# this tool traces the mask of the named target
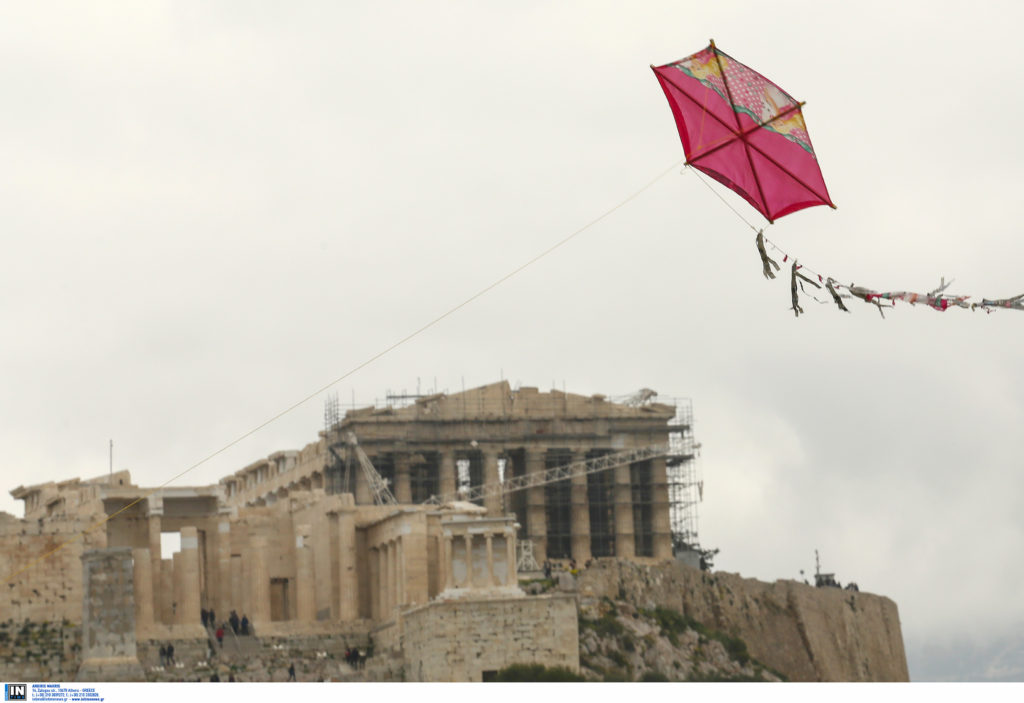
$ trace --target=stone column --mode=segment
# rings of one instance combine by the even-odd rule
[[[149,555],[151,562],[151,578],[154,596],[154,622],[167,622],[163,617],[158,599],[166,601],[166,594],[172,590],[171,585],[164,580],[161,569],[162,564],[161,547],[161,536],[163,507],[162,498],[159,492],[147,497],[148,519],[148,533]]]
[[[217,525],[218,595],[214,602],[214,608],[219,622],[225,621],[232,607],[233,599],[231,576],[231,530],[228,515],[221,515]]]
[[[359,505],[372,505],[374,502],[368,483],[357,458],[352,454],[351,469],[354,473],[353,477],[355,486],[355,502]]]
[[[506,543],[506,558],[508,571],[507,584],[514,585],[518,585],[518,574],[516,560],[516,546],[515,544],[516,538],[514,530],[510,529],[505,533]]]
[[[246,595],[243,563],[240,555],[231,557],[230,562],[230,580],[231,596],[229,605],[223,612],[222,622],[227,621],[230,611],[234,610],[239,613],[246,611]]]
[[[178,623],[190,625],[197,624],[201,626],[200,603],[200,594],[198,532],[197,527],[190,526],[182,528],[180,532],[181,550],[180,570],[178,564],[174,565],[176,581],[181,584],[182,590],[181,597],[178,601]]]
[[[183,603],[188,585],[185,579],[185,570],[183,565],[184,553],[180,551],[172,554],[170,560],[171,564],[170,575],[172,596],[171,601],[171,623],[178,626],[185,624]]]
[[[443,496],[453,494],[456,489],[456,463],[454,449],[450,447],[444,447],[440,453],[439,468],[439,495]]]
[[[485,535],[486,549],[486,587],[493,587],[496,582],[494,575],[493,542],[493,535],[489,533]]]
[[[527,489],[526,524],[526,537],[533,542],[533,552],[538,564],[542,564],[547,558],[546,546],[547,542],[546,499],[544,486],[538,486]],[[535,447],[527,447],[525,451],[525,468],[526,474],[539,473],[545,471],[545,449]]]
[[[392,590],[393,574],[391,570],[391,548],[390,543],[386,542],[381,545],[382,568],[381,566],[382,580],[381,588],[382,594],[382,606],[381,619],[387,619],[392,607],[392,601],[391,596]]]
[[[456,587],[457,584],[455,579],[454,564],[453,539],[451,535],[446,535],[443,539],[444,548],[443,567],[442,572],[444,581],[442,590]]]
[[[591,558],[590,535],[589,503],[587,489],[588,474],[576,474],[571,477],[570,504],[571,553],[580,568]],[[581,452],[573,452],[568,461],[573,462],[579,461],[583,458]]]
[[[472,588],[474,583],[473,574],[473,554],[472,547],[473,535],[467,532],[464,536],[466,555],[466,588]]]
[[[379,549],[375,548],[371,548],[367,550],[367,563],[369,574],[368,582],[371,619],[379,619],[381,610],[380,597],[381,590],[380,587],[380,558]]]
[[[652,499],[653,555],[656,559],[663,560],[671,559],[673,554],[667,472],[667,462],[666,457],[662,456],[651,460]]]
[[[137,658],[134,595],[133,554],[130,546],[86,551],[81,557],[83,569],[82,660],[76,679],[80,682],[94,682],[145,681],[145,675]]]
[[[497,448],[486,448],[483,452],[483,481],[485,485],[497,484],[499,480],[498,462],[499,452]],[[497,517],[504,514],[503,498],[502,493],[498,492],[484,498],[484,506],[487,511],[487,515],[491,517]]]
[[[270,622],[270,594],[269,573],[267,565],[267,553],[268,541],[266,537],[261,535],[255,535],[250,538],[251,548],[248,555],[251,566],[249,587],[251,612],[247,613],[251,622],[257,625],[264,625]]]
[[[297,526],[296,531],[296,619],[301,622],[310,623],[315,622],[315,577],[313,553],[310,542],[311,525],[306,524]]]
[[[356,534],[355,515],[353,511],[345,510],[338,513],[337,523],[339,556],[338,560],[339,570],[338,578],[340,595],[339,612],[339,618],[343,623],[359,619],[359,597],[358,574],[356,567]]]
[[[412,497],[410,473],[410,455],[406,453],[396,453],[394,456],[394,463],[395,477],[394,496],[399,504],[412,504]]]
[[[631,558],[635,556],[635,546],[632,504],[630,465],[615,466],[614,473],[614,486],[613,491],[615,530],[615,556],[619,558]]]
[[[389,542],[389,554],[391,561],[389,569],[392,583],[390,590],[391,596],[391,611],[399,604],[400,582],[400,565],[398,557],[398,539]]]
[[[398,566],[397,570],[398,574],[397,584],[398,584],[397,595],[398,604],[403,605],[408,602],[406,588],[408,576],[407,569],[404,539],[401,535],[396,540],[396,558]]]
[[[133,572],[133,590],[135,606],[135,614],[136,636],[149,631],[154,623],[152,571],[152,563],[148,548],[137,548],[132,550]]]

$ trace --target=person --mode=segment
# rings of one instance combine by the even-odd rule
[[[216,627],[216,622],[214,610],[212,608],[208,610],[208,620],[210,627]]]
[[[210,677],[209,681],[212,682],[220,682],[219,675],[215,671]]]
[[[205,630],[208,625],[208,613],[205,609],[201,609],[201,622]]]
[[[228,681],[231,682],[236,682],[233,672],[229,672],[229,677]]]
[[[291,662],[288,670],[289,674],[289,681],[297,681],[296,676],[296,672],[294,662]]]
[[[236,611],[232,610],[230,614],[229,621],[233,631],[236,636],[239,632],[239,619]]]
[[[218,643],[221,649],[223,649],[223,641],[224,633],[223,624],[217,628],[215,635]]]
[[[249,620],[244,613],[241,620],[241,634],[246,637],[249,633]]]
[[[543,566],[544,579],[550,579],[552,575],[552,568],[551,564],[549,560],[545,560]]]
[[[168,665],[175,665],[174,651],[174,647],[172,643],[167,646],[167,657]]]
[[[159,649],[159,653],[160,663],[161,666],[166,666],[167,662],[167,649],[165,645],[161,645]]]

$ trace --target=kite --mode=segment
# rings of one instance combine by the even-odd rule
[[[712,41],[706,49],[673,63],[652,68],[670,104],[686,156],[686,163],[738,193],[771,223],[779,217],[816,205],[835,207],[829,197],[801,111],[802,105],[771,81],[718,49]]]
[[[684,150],[687,167],[703,173],[739,195],[771,223],[781,217],[819,204],[836,209],[830,198],[802,114],[803,104],[765,77],[719,49],[712,40],[707,48],[672,63],[651,67],[669,103]],[[880,292],[861,286],[839,284],[835,278],[822,276],[797,263],[795,257],[790,271],[791,309],[797,317],[805,311],[799,304],[798,290],[806,293],[804,282],[819,289],[822,283],[841,312],[850,312],[841,299],[855,297],[877,307],[884,319],[883,307],[894,307],[896,301],[925,304],[939,312],[954,307],[991,312],[996,308],[1024,310],[1024,295],[969,304],[966,296],[944,295],[945,281],[927,295],[903,291]],[[756,245],[765,279],[774,279],[780,265],[769,256],[766,246],[782,254],[784,264],[790,257],[747,222],[757,232]],[[799,272],[801,268],[817,277],[818,282]]]

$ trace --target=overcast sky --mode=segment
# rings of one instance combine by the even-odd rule
[[[949,292],[994,298],[1024,293],[1023,246],[1016,217],[1024,171],[1019,3],[719,2],[701,3],[224,3],[7,3],[0,22],[0,241],[5,273],[0,279],[0,445],[5,450],[0,510],[23,514],[7,491],[17,485],[105,474],[111,437],[115,464],[143,485],[158,485],[376,354],[624,200],[683,156],[671,113],[650,67],[704,49],[710,39],[799,98],[836,210],[819,207],[781,218],[765,234],[816,272],[880,290],[931,291],[943,276],[957,279]],[[787,279],[764,280],[750,229],[690,173],[676,170],[559,250],[335,387],[343,403],[369,403],[391,391],[457,390],[497,381],[617,396],[644,387],[693,400],[705,487],[700,523],[702,545],[721,548],[716,567],[767,581],[813,573],[816,548],[824,570],[898,602],[912,679],[1024,680],[1022,404],[1024,312],[935,311],[901,305],[885,315],[854,299],[850,315],[805,299],[806,315],[793,319]],[[323,394],[185,476],[180,484],[209,484],[262,456],[311,443],[324,422]],[[750,222],[764,223],[739,197],[724,195]]]

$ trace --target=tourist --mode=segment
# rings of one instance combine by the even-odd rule
[[[249,620],[244,613],[241,620],[241,634],[246,637],[249,633]]]
[[[166,646],[161,645],[159,649],[159,653],[160,663],[161,666],[166,666],[167,662],[167,650]]]
[[[297,681],[296,676],[296,672],[294,662],[291,662],[288,670],[289,674],[289,681]]]
[[[224,632],[223,625],[217,628],[215,635],[218,643],[223,650],[223,642]]]

